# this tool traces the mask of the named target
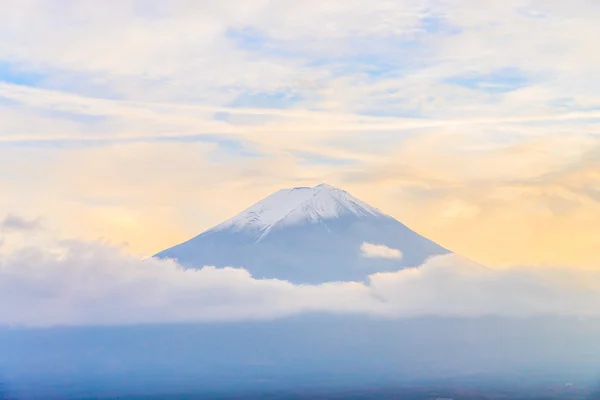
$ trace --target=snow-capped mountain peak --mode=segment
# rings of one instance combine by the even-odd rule
[[[345,191],[326,184],[321,184],[314,187],[300,187],[279,190],[230,219],[214,227],[211,231],[230,230],[240,231],[250,229],[260,231],[265,234],[273,228],[305,223],[316,223],[346,215],[363,216],[386,216],[382,212],[354,197]]]
[[[243,267],[256,278],[280,279],[299,284],[339,281],[363,281],[376,272],[387,272],[420,265],[431,256],[445,254],[449,251],[415,232],[400,222],[354,197],[345,191],[325,184],[314,186],[279,190],[230,219],[184,242],[160,252],[155,257],[175,259],[186,268],[201,268],[205,266],[226,267]],[[376,249],[386,249],[393,257],[379,255],[365,256],[365,243]]]

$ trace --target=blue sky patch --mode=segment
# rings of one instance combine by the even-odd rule
[[[302,100],[302,97],[298,94],[289,91],[285,91],[270,92],[244,92],[239,94],[235,100],[227,105],[231,107],[250,108],[268,108],[283,109],[291,107]]]
[[[226,33],[226,37],[233,41],[240,47],[249,50],[255,51],[264,49],[267,45],[268,42],[267,37],[257,30],[250,28],[244,28],[240,29],[229,29]]]
[[[425,32],[433,34],[437,34],[452,35],[460,33],[461,29],[448,23],[446,19],[440,16],[430,15],[425,17],[420,20],[421,26]]]
[[[325,66],[330,67],[331,74],[335,77],[357,74],[362,74],[373,78],[377,78],[387,76],[393,76],[408,72],[406,66],[389,59],[378,56],[370,55],[363,55],[359,56],[353,56],[334,59],[323,59],[311,62],[308,66],[313,67]]]
[[[520,70],[512,68],[507,68],[484,74],[474,73],[456,76],[445,79],[444,82],[475,90],[478,90],[495,93],[500,93],[513,91],[526,86],[530,83],[528,77]]]
[[[265,34],[256,29],[251,28],[236,29],[228,29],[225,35],[231,41],[240,49],[253,52],[269,55],[283,57],[296,57],[299,55],[297,52],[291,51],[282,43],[266,36]]]
[[[45,79],[45,75],[38,72],[23,69],[23,68],[16,64],[5,61],[0,61],[0,82],[4,82],[19,85],[36,87]]]

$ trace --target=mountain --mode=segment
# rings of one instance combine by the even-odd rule
[[[450,253],[450,251],[423,237],[388,215],[352,196],[346,191],[324,184],[313,187],[302,187],[280,190],[228,220],[183,243],[158,253],[154,257],[175,259],[186,268],[199,268],[206,266],[227,267],[244,267],[256,278],[271,278],[284,279],[296,283],[319,283],[331,281],[363,281],[372,273],[398,270],[407,267],[420,265],[431,256]]]

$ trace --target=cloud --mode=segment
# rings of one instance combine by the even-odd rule
[[[312,312],[365,314],[385,318],[432,315],[472,317],[486,315],[525,316],[539,315],[600,316],[600,273],[593,271],[573,271],[566,268],[518,268],[494,271],[453,255],[433,258],[418,268],[371,275],[368,283],[350,282],[332,282],[319,285],[297,285],[277,279],[256,280],[244,269],[204,267],[200,270],[186,270],[170,260],[140,259],[105,244],[67,240],[47,241],[45,246],[24,246],[0,257],[0,324],[35,326],[68,325],[102,325],[267,319]]]
[[[201,270],[185,270],[173,262],[153,259],[141,260],[104,244],[69,241],[56,242],[52,248],[23,248],[3,257],[0,262],[0,289],[1,293],[0,323],[13,325],[102,324],[131,324],[149,322],[212,321],[273,318],[308,311],[354,312],[376,307],[367,290],[362,284],[350,282],[331,283],[318,286],[296,286],[286,281],[254,279],[243,269],[205,267]]]
[[[384,245],[380,245],[364,242],[361,246],[361,253],[364,257],[373,258],[377,258],[400,259],[402,256],[401,250],[390,248]]]
[[[8,214],[0,223],[0,230],[5,231],[33,231],[39,229],[41,226],[39,218],[37,219],[29,220],[16,215]]]

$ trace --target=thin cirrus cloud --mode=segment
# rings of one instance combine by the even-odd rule
[[[0,324],[13,326],[110,325],[214,321],[233,321],[269,319],[314,312],[342,314],[364,314],[382,318],[399,318],[419,316],[447,316],[474,317],[492,315],[513,316],[557,315],[600,316],[600,276],[597,272],[581,270],[574,272],[566,268],[523,268],[491,270],[454,255],[436,257],[417,268],[371,275],[368,282],[331,282],[319,285],[297,285],[277,279],[254,279],[245,269],[205,267],[199,270],[184,269],[171,260],[140,259],[107,244],[48,238],[43,245],[26,244],[5,254],[0,259]]]
[[[402,257],[402,253],[399,249],[390,248],[384,245],[380,245],[364,242],[360,248],[362,256],[369,258],[399,259],[403,258]]]

